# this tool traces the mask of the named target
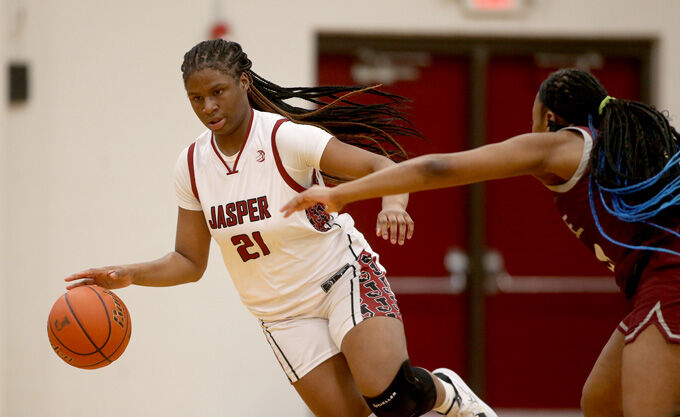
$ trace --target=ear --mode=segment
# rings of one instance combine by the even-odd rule
[[[544,116],[544,121],[547,123],[558,123],[558,116],[552,111],[548,109],[546,109]]]
[[[246,72],[243,72],[240,77],[239,82],[239,83],[241,87],[244,91],[248,91],[250,87],[251,79]]]

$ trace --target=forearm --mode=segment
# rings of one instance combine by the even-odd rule
[[[396,206],[402,209],[406,209],[409,199],[409,193],[401,193],[403,194],[388,195],[384,195],[382,199],[382,208],[384,209]],[[382,158],[382,159],[373,169],[369,174],[369,175],[376,172],[394,167],[397,164],[391,160],[386,158]]]
[[[133,284],[144,286],[157,287],[162,287],[178,285],[196,281],[200,279],[204,271],[205,267],[198,266],[189,259],[177,252],[173,251],[162,257],[153,261],[135,264],[126,265],[133,277]]]
[[[356,201],[384,196],[398,201],[405,196],[405,201],[408,201],[408,193],[423,190],[439,188],[456,185],[448,166],[440,161],[443,155],[433,154],[416,158],[378,170],[371,174],[357,180],[342,184],[335,187],[334,192],[345,204]]]

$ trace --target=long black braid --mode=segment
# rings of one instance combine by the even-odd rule
[[[263,78],[251,70],[252,63],[238,43],[221,39],[200,42],[185,54],[181,68],[185,83],[191,74],[202,69],[211,68],[238,78],[245,72],[252,82],[248,94],[251,106],[258,110],[277,113],[295,122],[314,125],[327,131],[343,142],[363,148],[372,152],[382,154],[394,160],[402,160],[407,158],[407,152],[393,136],[422,137],[401,111],[407,101],[405,98],[378,90],[376,86],[366,87],[350,86],[294,87],[282,87]],[[383,99],[383,103],[373,104],[360,104],[353,100],[354,96],[369,94]],[[308,109],[290,104],[285,101],[292,98],[300,99],[316,108]]]

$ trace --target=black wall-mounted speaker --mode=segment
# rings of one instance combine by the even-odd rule
[[[28,65],[23,63],[10,63],[9,68],[9,101],[13,104],[27,102],[29,93],[28,88],[29,78],[28,69]]]

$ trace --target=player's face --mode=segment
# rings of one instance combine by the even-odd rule
[[[238,79],[231,75],[215,69],[207,68],[192,73],[186,81],[185,86],[192,108],[202,123],[217,135],[231,135],[245,120],[246,124],[250,114],[250,107],[247,95],[249,81],[244,73]]]
[[[534,102],[532,110],[532,132],[536,133],[541,132],[545,132],[549,131],[548,120],[549,116],[547,110],[543,104],[539,99],[537,94]]]

